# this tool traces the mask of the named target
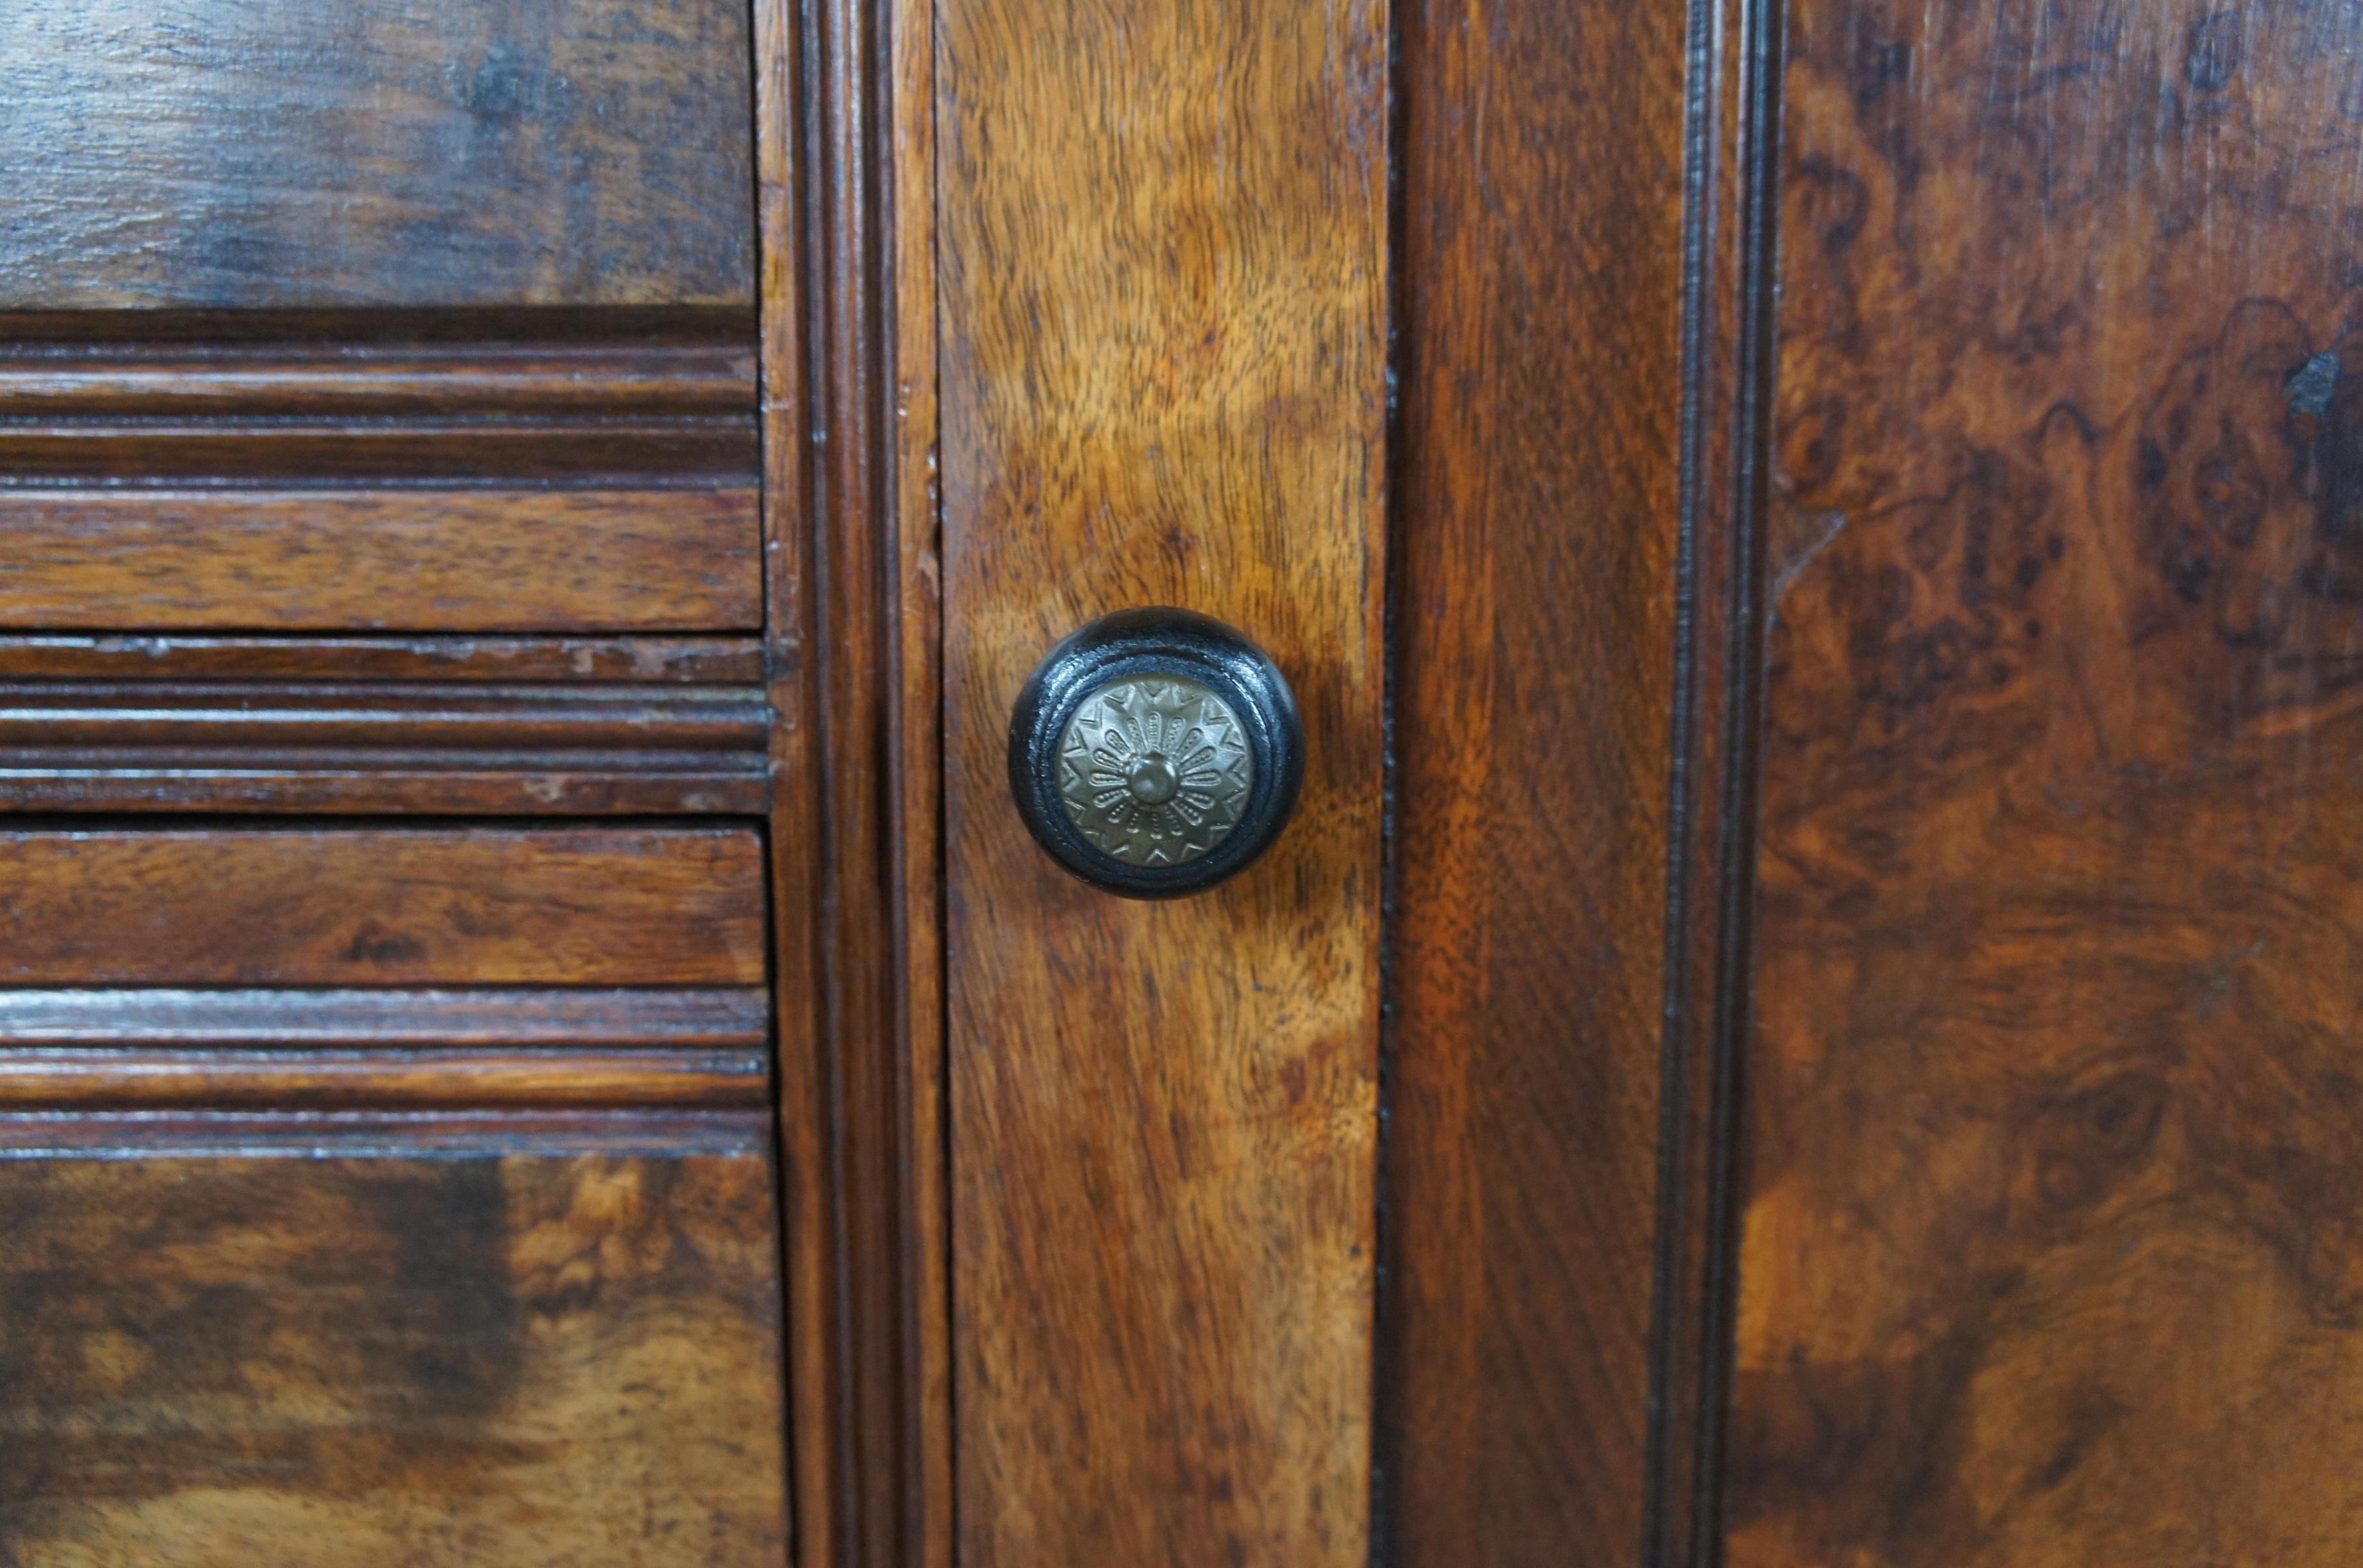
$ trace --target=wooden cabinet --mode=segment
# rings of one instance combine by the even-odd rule
[[[0,15],[0,1562],[637,1568],[1956,1567],[2348,1562],[2356,1532],[2348,1240],[2358,864],[2347,752],[2357,660],[2357,180],[2363,28],[2351,6],[1563,0],[23,0]],[[1269,657],[1302,733],[1290,825],[1238,874],[1184,898],[1123,898],[1041,852],[1041,812],[1178,768],[1060,794],[1011,715],[1061,639],[1115,612],[1218,620]]]

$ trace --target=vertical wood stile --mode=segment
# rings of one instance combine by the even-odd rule
[[[1065,1562],[1360,1568],[1368,1540],[1381,755],[1387,13],[1380,0],[1184,0],[1071,7],[940,0],[937,65],[946,683],[945,798],[959,1548],[965,1568]],[[1018,686],[1059,637],[1100,613],[1163,603],[1215,614],[1269,650],[1304,704],[1310,762],[1297,819],[1266,858],[1212,893],[1162,905],[1123,901],[1070,880],[1029,840],[1009,800],[1004,746]]]

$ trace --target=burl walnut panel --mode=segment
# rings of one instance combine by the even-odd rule
[[[14,1158],[0,1165],[0,1560],[60,1568],[239,1568],[305,1562],[348,1568],[772,1568],[786,1562],[772,1171],[760,1154],[560,1155],[522,1153],[421,1158]]]
[[[747,303],[752,298],[753,261],[750,26],[744,0],[32,0],[0,10],[0,54],[11,70],[0,136],[0,309]]]
[[[2350,6],[1954,6],[1803,0],[1790,28],[1761,914],[1728,1524],[1732,1568],[2058,1568],[2351,1563],[2363,1533],[2363,337],[2355,335],[2363,188],[2363,12]]]

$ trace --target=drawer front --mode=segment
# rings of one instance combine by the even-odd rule
[[[782,1275],[768,845],[779,725],[765,593],[764,432],[757,333],[754,13],[744,0],[99,0],[0,8],[0,51],[14,73],[0,127],[0,1564],[387,1568],[786,1568],[785,1386]]]
[[[345,315],[325,324],[265,313],[208,319],[201,333],[121,312],[0,324],[0,629],[305,632],[752,632],[763,624],[756,381],[749,319],[665,316],[652,326],[601,312],[562,329],[527,312],[499,319]]]
[[[758,986],[765,979],[761,846],[748,828],[431,828],[302,830],[266,828],[0,832],[0,985],[25,987],[136,986],[400,987],[439,986]]]
[[[753,266],[751,73],[746,0],[118,0],[12,6],[0,13],[0,56],[11,63],[10,107],[0,125],[0,310],[743,303],[751,298]]]
[[[582,1562],[780,1568],[787,1527],[761,842],[745,827],[220,826],[0,833],[0,1561],[52,1564],[333,1562],[351,1568],[537,1568]]]
[[[653,632],[758,628],[761,620],[756,500],[753,489],[376,490],[306,491],[0,492],[0,529],[11,556],[0,598],[0,627],[84,628]]]
[[[706,1137],[690,1145],[627,1154],[582,1153],[554,1143],[508,1154],[471,1148],[432,1158],[193,1156],[95,1159],[54,1150],[0,1161],[0,1561],[81,1568],[139,1562],[205,1568],[306,1562],[353,1568],[776,1566],[785,1531],[771,1170],[756,1140]]]

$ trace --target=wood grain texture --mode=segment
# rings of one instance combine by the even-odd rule
[[[282,1110],[378,1107],[394,1110],[678,1107],[765,1109],[770,1103],[767,1054],[760,1049],[727,1053],[616,1049],[337,1051],[244,1051],[109,1047],[0,1049],[0,1107],[11,1110],[163,1110],[188,1107]]]
[[[49,830],[0,833],[0,984],[31,986],[760,985],[766,976],[761,844],[749,829],[348,829],[312,833],[277,828]]]
[[[1393,672],[1396,878],[1380,1392],[1388,1560],[1405,1568],[1629,1562],[1641,1538],[1666,897],[1668,746],[1681,371],[1682,19],[1681,7],[1515,0],[1470,6],[1399,0],[1403,120]]]
[[[750,299],[753,268],[747,7],[727,0],[531,0],[488,7],[450,0],[366,0],[326,7],[290,0],[34,0],[0,17],[0,52],[17,72],[0,128],[0,205],[12,215],[0,244],[0,307],[17,310],[742,303]]]
[[[727,754],[760,748],[770,714],[760,690],[606,685],[569,687],[480,684],[81,681],[0,684],[0,745],[15,754],[35,745],[89,751],[148,745],[235,748],[525,752],[609,749]]]
[[[760,813],[770,799],[766,745],[771,713],[760,687],[628,685],[80,681],[0,684],[0,807],[27,810],[354,812],[473,813]]]
[[[0,460],[12,485],[115,484],[169,489],[196,484],[236,483],[262,491],[294,484],[334,484],[350,487],[427,483],[497,490],[549,483],[582,489],[730,491],[752,487],[755,428],[743,414],[533,416],[422,414],[383,418],[329,416],[290,418],[242,414],[219,417],[36,418],[0,423]]]
[[[0,343],[0,419],[125,418],[233,414],[349,418],[476,414],[751,414],[758,398],[752,344],[654,339],[456,342],[240,337],[212,343],[100,337]],[[262,325],[280,326],[284,316],[267,316]]]
[[[477,481],[491,486],[543,480],[621,488],[649,485],[752,486],[758,467],[754,366],[744,323],[713,325],[698,335],[644,336],[597,324],[564,337],[532,315],[480,323],[485,339],[431,339],[421,326],[336,319],[320,325],[338,337],[304,336],[301,320],[269,312],[257,323],[223,324],[209,340],[118,337],[93,320],[83,335],[0,342],[0,472],[11,485],[74,481],[164,484],[234,480],[250,487],[294,481]]]
[[[1381,630],[1387,10],[1375,1],[1129,4],[1069,9],[941,0],[937,54],[949,1074],[960,1561],[972,1568],[1045,1562],[1356,1564],[1367,1551],[1381,765]],[[1262,862],[1213,893],[1162,906],[1123,901],[1069,879],[1029,840],[1008,798],[1004,749],[1013,699],[1056,640],[1099,613],[1161,602],[1215,614],[1256,639],[1288,674],[1304,710],[1310,757],[1297,820]]]
[[[1734,1565],[2345,1564],[2363,1527],[2363,1357],[2355,1194],[2363,1152],[2353,1104],[2363,901],[2358,584],[2355,212],[2363,208],[2363,15],[2346,6],[1951,7],[1811,0],[1792,7],[1786,87],[1779,415],[1758,973],[1727,1561]]]
[[[226,757],[209,753],[160,752],[134,758],[116,753],[80,756],[36,751],[0,766],[0,808],[27,812],[145,813],[170,812],[523,817],[546,816],[747,815],[762,812],[770,797],[766,775],[737,765],[710,766],[711,759],[657,757],[629,754],[579,759],[495,756],[453,766],[444,757],[414,759],[371,753]]]
[[[133,363],[183,352],[205,358],[243,346],[269,357],[305,343],[340,349],[366,347],[432,358],[450,349],[466,356],[494,344],[572,351],[599,345],[631,352],[691,348],[744,348],[757,322],[752,300],[717,304],[535,304],[504,302],[475,306],[271,308],[0,309],[0,359],[9,361],[56,354],[73,359],[102,346]]]
[[[770,993],[758,988],[373,988],[256,989],[142,987],[124,988],[0,988],[0,1044],[40,1048],[109,1045],[173,1049],[467,1048],[499,1054],[564,1047],[703,1051],[759,1048],[769,1041]]]
[[[939,439],[935,0],[894,0],[883,49],[892,150],[884,221],[893,306],[889,370],[893,412],[886,471],[895,527],[892,589],[895,679],[888,694],[896,795],[890,806],[901,1062],[895,1108],[904,1129],[902,1187],[908,1265],[901,1405],[909,1438],[903,1467],[903,1564],[909,1568],[955,1568],[958,1545],[947,1128],[942,544],[938,489]]]
[[[228,1157],[302,1161],[342,1157],[417,1162],[454,1158],[579,1155],[605,1158],[709,1156],[765,1161],[774,1147],[771,1117],[756,1110],[643,1107],[629,1108],[344,1108],[267,1110],[205,1109],[83,1110],[66,1116],[51,1110],[0,1111],[0,1162],[70,1158],[139,1161]]]
[[[761,1157],[520,1157],[419,1159],[0,1160],[0,1201],[10,1240],[0,1267],[0,1557],[66,1568],[150,1562],[205,1568],[302,1562],[361,1568],[776,1566],[785,1561],[771,1171]]]
[[[791,1488],[797,1568],[845,1568],[859,1511],[847,1475],[860,1461],[844,1438],[848,1401],[842,1279],[849,1245],[838,1154],[842,1137],[824,1001],[827,956],[820,914],[829,847],[821,801],[824,774],[819,663],[826,644],[819,624],[815,450],[826,435],[810,395],[811,269],[818,241],[808,230],[807,182],[814,84],[828,76],[808,51],[807,8],[786,0],[755,0],[753,11],[758,201],[766,672],[774,709],[784,717],[769,737],[775,785],[769,816],[774,975],[782,1001],[776,1024],[783,1287],[786,1298]]]
[[[521,637],[441,635],[357,636],[52,634],[0,635],[0,678],[12,681],[73,680],[345,680],[539,682],[760,682],[765,672],[762,645],[754,637]]]
[[[17,490],[0,492],[0,530],[11,546],[0,580],[0,627],[177,630],[701,631],[760,627],[762,619],[755,490],[460,490],[422,489],[234,491]]]
[[[940,1196],[928,1173],[941,1156],[941,968],[928,965],[938,906],[932,808],[940,776],[926,743],[940,724],[940,681],[927,654],[937,634],[925,554],[906,556],[905,437],[932,438],[904,423],[926,412],[933,356],[904,337],[927,296],[904,297],[900,192],[916,180],[921,201],[932,201],[931,167],[898,144],[909,113],[887,35],[926,25],[919,14],[863,0],[822,0],[802,9],[807,77],[808,271],[804,328],[810,346],[808,582],[815,727],[806,761],[826,839],[808,882],[820,1003],[815,1062],[829,1121],[827,1199],[834,1209],[833,1321],[836,1393],[828,1460],[838,1479],[827,1539],[810,1543],[814,1563],[914,1568],[948,1548],[953,1499],[941,1485],[948,1430],[940,1380],[946,1363]]]

